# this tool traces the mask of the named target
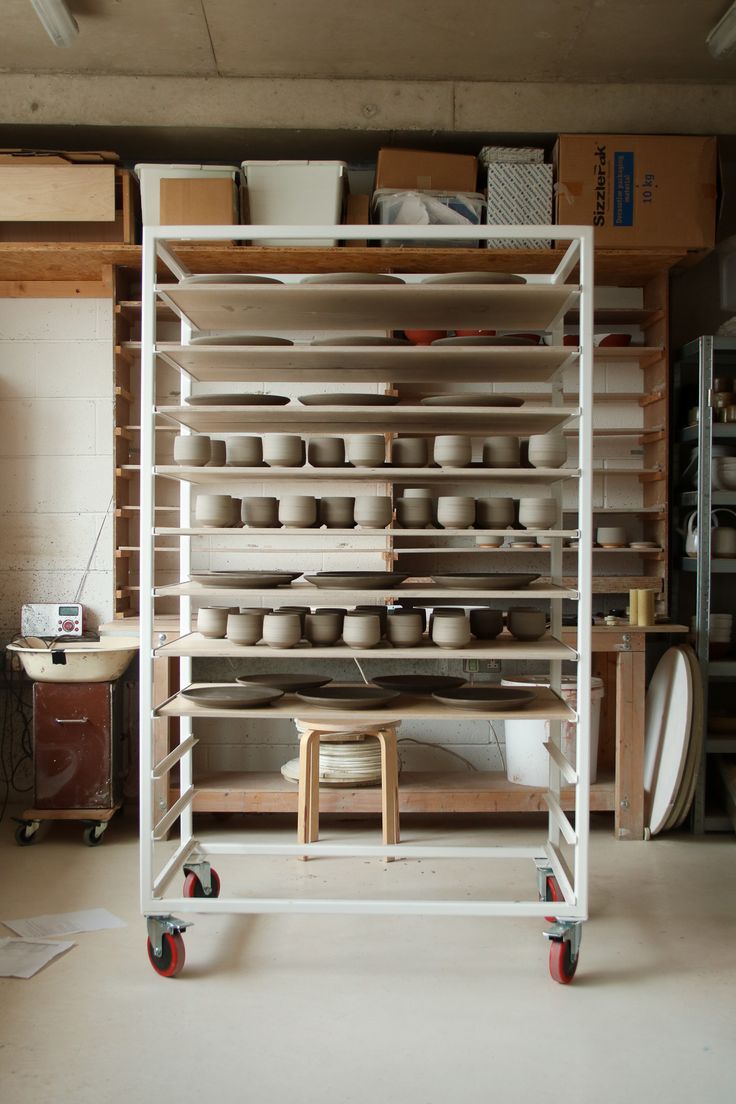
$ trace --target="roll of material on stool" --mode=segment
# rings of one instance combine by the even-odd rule
[[[642,626],[650,626],[655,624],[655,600],[654,591],[649,590],[639,589],[637,597],[637,625]]]

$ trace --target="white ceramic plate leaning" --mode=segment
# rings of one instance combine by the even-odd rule
[[[644,764],[645,815],[652,836],[660,832],[673,812],[673,806],[682,780],[692,719],[693,705],[692,670],[686,655],[682,649],[674,647],[668,650],[658,664],[646,693]]]
[[[688,814],[694,797],[705,732],[704,699],[701,669],[696,654],[689,645],[680,645],[681,649],[684,653],[690,665],[693,682],[693,704],[692,719],[683,774],[679,789],[674,802],[673,808],[664,825],[664,830],[675,829],[681,826]]]

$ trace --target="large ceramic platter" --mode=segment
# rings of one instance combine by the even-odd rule
[[[385,336],[373,335],[358,336],[354,335],[342,335],[344,336],[315,339],[310,343],[314,346],[331,347],[337,346],[354,347],[385,347],[410,346],[411,342],[405,339]]]
[[[180,280],[180,286],[184,287],[202,284],[239,284],[243,285],[266,284],[282,284],[282,281],[273,277],[251,274],[224,273],[220,274],[198,274],[189,276]]]
[[[411,674],[372,677],[372,682],[379,687],[409,694],[426,695],[442,691],[454,690],[464,685],[466,680],[460,677],[433,675]]]
[[[287,693],[293,693],[323,686],[332,681],[330,677],[317,676],[306,674],[284,674],[276,672],[236,677],[236,683],[246,685],[257,684]]]
[[[381,772],[379,764],[379,768],[357,778],[353,777],[343,779],[338,773],[331,772],[327,777],[320,772],[319,783],[323,785],[346,788],[352,788],[362,786],[374,786],[381,782]],[[293,759],[281,766],[281,774],[288,782],[299,783],[299,759]]]
[[[702,674],[696,654],[689,645],[680,645],[690,665],[693,682],[693,704],[692,719],[683,774],[672,812],[665,822],[664,830],[674,829],[681,826],[688,814],[694,797],[705,732],[704,700]]]
[[[479,393],[453,393],[428,396],[421,400],[421,405],[444,407],[519,407],[524,404],[524,400],[510,395]]]
[[[433,693],[433,698],[445,705],[479,711],[513,711],[524,707],[534,700],[535,696],[534,692],[508,688],[501,688],[486,686],[465,687]]]
[[[224,332],[225,333],[203,334],[197,335],[191,338],[189,344],[193,346],[291,346],[295,343],[287,338],[271,336],[255,335],[250,333]]]
[[[469,336],[460,336],[440,338],[433,341],[431,346],[451,346],[490,347],[499,346],[503,347],[522,346],[533,346],[538,343],[529,338],[502,336],[467,335]]]
[[[252,708],[269,705],[283,696],[283,691],[263,685],[254,685],[246,686],[234,684],[224,684],[216,686],[191,687],[181,691],[181,696],[189,701],[215,708]]]
[[[693,709],[692,674],[690,664],[684,652],[680,648],[672,647],[666,652],[657,666],[646,694],[645,717],[644,770],[645,816],[652,836],[661,831],[670,815],[683,776]]]
[[[367,285],[404,284],[404,280],[395,275],[367,272],[339,272],[337,273],[320,273],[307,275],[301,279],[300,284],[335,285]]]
[[[349,711],[382,708],[400,697],[399,692],[387,690],[374,686],[330,685],[307,692],[298,693],[297,696],[303,701],[326,708]]]
[[[426,284],[447,285],[493,285],[526,284],[527,280],[523,276],[502,272],[487,271],[489,272],[463,272],[434,274],[426,277],[422,282]]]
[[[364,407],[391,406],[398,404],[400,400],[399,395],[390,395],[375,393],[317,393],[298,396],[298,401],[305,406]]]
[[[475,572],[476,573],[455,573],[431,577],[438,586],[451,589],[466,590],[470,589],[481,590],[508,590],[526,587],[540,577],[536,574],[500,574]]]
[[[389,572],[364,572],[320,572],[316,574],[304,576],[307,581],[322,589],[340,589],[377,590],[398,587],[408,577],[407,573]]]
[[[191,580],[204,586],[227,588],[254,589],[268,589],[287,586],[295,579],[299,577],[300,573],[268,572],[259,572],[213,571],[211,572],[192,573]]]
[[[246,394],[242,393],[227,393],[218,395],[213,394],[190,396],[185,399],[186,403],[195,406],[283,406],[290,402],[289,397],[271,394],[257,393]]]

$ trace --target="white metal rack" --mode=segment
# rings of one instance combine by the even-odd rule
[[[141,652],[140,673],[141,908],[148,920],[149,956],[158,973],[173,977],[184,963],[182,933],[190,922],[172,913],[342,913],[426,915],[556,917],[544,933],[550,940],[550,970],[557,981],[570,981],[577,965],[582,922],[587,918],[591,640],[593,236],[590,227],[451,227],[453,239],[554,238],[571,243],[553,273],[528,275],[525,286],[422,285],[421,277],[407,274],[405,285],[341,287],[299,285],[300,276],[281,276],[282,285],[181,284],[156,280],[163,265],[180,281],[190,273],[177,257],[177,243],[258,238],[435,239],[440,247],[448,232],[440,227],[221,227],[144,228],[141,365]],[[537,597],[550,603],[550,636],[531,645],[509,640],[476,643],[451,655],[509,659],[537,658],[549,663],[550,691],[540,691],[528,714],[550,719],[547,839],[535,847],[442,847],[411,844],[383,845],[203,842],[193,835],[193,719],[226,715],[220,710],[194,705],[176,695],[165,702],[153,700],[154,657],[178,656],[182,687],[192,681],[192,657],[282,653],[203,639],[191,631],[193,601],[202,595],[196,582],[157,587],[154,573],[155,541],[160,534],[179,537],[181,578],[190,578],[191,542],[200,533],[191,520],[191,484],[248,481],[249,470],[156,467],[156,427],[168,423],[196,431],[236,432],[247,429],[350,433],[371,429],[488,433],[488,411],[402,406],[388,409],[346,408],[326,413],[302,407],[257,408],[184,405],[193,380],[231,382],[258,379],[302,380],[305,371],[310,379],[548,381],[550,402],[494,412],[494,432],[529,435],[577,418],[578,460],[575,469],[426,471],[376,469],[358,473],[358,478],[402,483],[413,477],[442,484],[443,479],[548,484],[559,508],[556,528],[550,531],[550,581],[526,590],[474,593],[423,586],[401,586],[401,597],[448,598],[470,604],[511,597]],[[219,896],[219,879],[209,864],[213,855],[245,855],[527,859],[535,863],[537,894],[530,900],[350,900]],[[552,330],[553,347],[431,348],[198,347],[187,344],[193,328],[224,330],[300,329],[317,321],[321,329],[343,330],[359,323],[388,329],[426,326]],[[390,710],[392,718],[425,716],[503,719],[504,711],[473,714],[406,697]],[[181,634],[172,642],[154,638],[154,600],[163,595],[178,596]],[[156,485],[158,478],[180,481],[179,526],[156,527]],[[181,406],[156,405],[156,372],[158,360],[181,370]],[[158,762],[154,759],[153,723],[159,717],[179,717],[179,743]],[[227,717],[304,717],[312,712],[296,698],[265,710],[226,711]],[[157,342],[157,318],[163,301],[182,318],[182,343]],[[578,487],[578,529],[563,531],[561,485],[568,478]],[[579,369],[579,408],[561,409],[561,370],[576,362]],[[180,794],[165,811],[154,807],[154,785],[178,766]],[[574,712],[559,696],[563,659],[577,662],[577,708]],[[578,538],[576,586],[563,586],[562,545],[567,533]],[[574,649],[560,643],[563,598],[577,602],[577,637]],[[573,305],[580,313],[580,348],[562,347],[562,318]],[[430,646],[380,652],[383,658],[447,658],[447,653]],[[576,766],[564,758],[559,740],[563,721],[576,724]],[[179,822],[175,851],[159,866],[155,847]],[[562,783],[574,788],[574,824],[562,809]],[[398,596],[395,586],[360,594],[363,601],[383,601]],[[347,648],[312,649],[310,656],[338,659]],[[250,530],[227,530],[234,543],[262,535]],[[361,712],[361,721],[382,721],[385,712]],[[307,596],[307,584],[287,590],[290,599]],[[330,600],[355,602],[355,594],[329,593]],[[303,470],[289,469],[284,478],[307,478]],[[336,474],[322,468],[312,474],[317,481]],[[270,530],[263,542],[273,548],[277,534]],[[330,710],[330,720],[356,719]],[[271,471],[258,469],[258,478],[278,478]],[[172,887],[185,874],[184,891]]]

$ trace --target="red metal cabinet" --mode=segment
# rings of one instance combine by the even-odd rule
[[[35,807],[39,809],[109,809],[120,801],[122,788],[119,710],[116,683],[65,684],[36,682],[33,689],[34,699],[33,726],[34,755]]]

